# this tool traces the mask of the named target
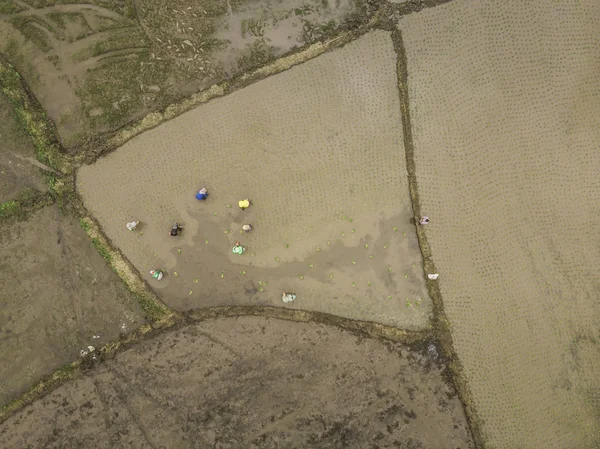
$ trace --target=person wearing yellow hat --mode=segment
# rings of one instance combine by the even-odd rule
[[[248,199],[243,199],[238,202],[239,207],[243,210],[249,207],[250,205],[250,200]]]

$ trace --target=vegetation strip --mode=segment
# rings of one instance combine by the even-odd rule
[[[99,224],[90,216],[83,214],[79,224],[90,238],[95,248],[111,268],[121,279],[129,291],[133,294],[143,311],[150,320],[157,322],[168,321],[176,317],[177,313],[173,311],[163,303],[142,279],[139,274],[127,260],[123,256],[119,250],[113,247],[106,236],[101,232]]]
[[[251,316],[261,316],[269,318],[308,323],[312,322],[332,326],[354,334],[360,337],[374,338],[384,343],[400,343],[416,349],[420,348],[419,343],[429,337],[429,331],[407,331],[392,327],[369,322],[362,322],[323,313],[311,312],[276,307],[260,306],[233,306],[231,307],[219,307],[195,310],[182,315],[172,315],[170,319],[166,319],[153,323],[143,325],[119,340],[108,343],[101,348],[89,354],[77,361],[62,367],[8,404],[0,410],[0,423],[6,421],[9,417],[68,382],[84,374],[88,370],[99,364],[114,357],[136,344],[147,339],[156,337],[164,332],[174,331],[189,325],[212,319]]]
[[[264,306],[225,306],[219,307],[192,310],[185,314],[185,318],[193,323],[210,319],[229,317],[250,316],[260,316],[290,321],[307,323],[312,322],[332,326],[365,337],[373,338],[381,341],[400,342],[407,345],[412,345],[429,336],[429,331],[409,331],[400,329],[396,327],[365,321],[356,320],[320,312],[314,312],[280,307]]]
[[[32,140],[36,149],[37,159],[43,164],[61,173],[70,173],[73,168],[62,151],[55,127],[51,120],[47,117],[43,109],[21,76],[12,65],[0,54],[0,88],[10,101],[17,116],[22,125]]]
[[[62,149],[54,125],[46,116],[42,108],[17,71],[5,58],[0,55],[0,89],[8,97],[19,120],[35,146],[38,160],[43,164],[66,175],[59,178],[53,173],[46,176],[51,192],[47,194],[28,190],[17,199],[0,204],[0,221],[10,218],[25,219],[28,213],[50,204],[56,199],[61,210],[68,209],[80,218],[80,223],[96,248],[116,274],[120,277],[127,288],[134,296],[147,316],[153,321],[168,320],[175,313],[165,306],[139,276],[118,250],[112,246],[94,219],[90,217],[76,194],[73,171],[76,167]]]
[[[1,203],[0,204],[0,223],[1,223],[9,219],[15,219],[19,221],[25,220],[29,214],[46,206],[54,203],[54,197],[49,193],[45,193],[32,189],[27,188],[20,192],[17,198]]]
[[[0,423],[4,422],[8,418],[15,413],[21,410],[35,401],[43,397],[68,381],[75,378],[80,373],[81,361],[77,360],[58,369],[48,376],[40,381],[26,392],[15,399],[0,409]]]
[[[484,449],[484,444],[481,429],[466,381],[463,375],[463,368],[454,349],[450,326],[449,322],[445,314],[443,301],[438,281],[427,279],[427,273],[437,273],[425,232],[423,228],[415,224],[416,232],[423,259],[423,265],[427,288],[433,304],[433,324],[434,334],[444,357],[448,364],[450,378],[456,387],[459,397],[465,408],[468,422],[476,447]],[[391,34],[395,50],[398,56],[397,62],[398,82],[405,149],[408,182],[414,217],[421,217],[421,212],[416,175],[408,90],[408,78],[407,59],[401,32],[396,30]]]

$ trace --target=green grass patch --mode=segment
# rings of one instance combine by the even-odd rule
[[[81,218],[79,221],[80,226],[88,235],[91,229],[91,228],[89,224],[85,219]]]
[[[100,242],[97,238],[92,238],[92,243],[98,252],[111,267],[112,267],[112,256],[109,249],[101,243]]]
[[[57,176],[52,173],[45,173],[44,175],[44,179],[45,177],[47,183],[52,190],[55,190],[57,186]]]
[[[39,81],[38,79],[39,75],[36,68],[30,59],[26,57],[22,51],[20,42],[13,38],[9,38],[5,43],[0,43],[0,50],[9,61],[17,68],[19,73],[32,85],[38,85]],[[2,87],[2,82],[0,82],[0,91]],[[0,66],[2,63],[0,60]]]
[[[20,203],[16,201],[12,200],[13,201],[8,201],[0,204],[0,218],[7,218],[19,214],[21,211]]]

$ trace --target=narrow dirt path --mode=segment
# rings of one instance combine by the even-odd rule
[[[63,174],[43,164],[35,159],[31,157],[25,157],[16,153],[11,153],[13,156],[17,158],[27,162],[43,170],[54,174],[58,176],[63,176]]]

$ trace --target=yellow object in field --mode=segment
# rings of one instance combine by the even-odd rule
[[[238,203],[239,207],[243,209],[248,208],[250,206],[250,202],[249,199],[243,199],[245,200],[240,200]]]

